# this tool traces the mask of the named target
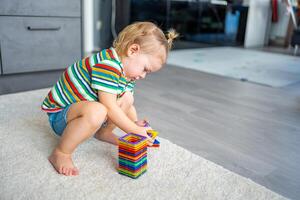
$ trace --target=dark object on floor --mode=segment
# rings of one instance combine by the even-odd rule
[[[299,29],[295,29],[293,32],[293,34],[291,40],[291,46],[294,47],[294,55],[296,55],[300,44],[300,29],[298,28]]]

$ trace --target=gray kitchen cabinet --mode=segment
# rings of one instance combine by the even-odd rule
[[[40,71],[62,69],[76,60],[81,58],[82,53],[81,40],[81,0],[28,0],[24,1],[20,0],[0,0],[0,43],[2,75],[9,74]]]
[[[81,15],[81,4],[80,0],[0,0],[0,15],[27,16],[51,16],[72,17],[80,17]]]
[[[57,18],[53,17],[49,18],[45,17],[14,17],[0,16],[0,23],[1,47],[2,66],[3,74],[49,70],[65,68],[67,64],[73,63],[76,59],[80,59],[81,55],[80,30],[77,29],[80,27],[80,21],[73,18]]]
[[[13,92],[12,88],[18,91],[18,83],[12,81],[13,86],[9,85],[10,80],[16,80],[16,77],[20,78],[25,77],[34,77],[42,73],[45,77],[48,71],[63,70],[69,65],[82,58],[82,4],[81,0],[0,0],[0,94]],[[22,84],[19,88],[25,89],[24,83],[19,83]]]

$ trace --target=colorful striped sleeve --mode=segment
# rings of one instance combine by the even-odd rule
[[[126,91],[130,91],[130,92],[134,93],[134,90],[133,90],[136,84],[135,82],[129,82],[128,87],[127,85]]]
[[[102,60],[102,61],[92,66],[91,86],[95,89],[113,94],[119,94],[120,90],[119,83],[121,75],[121,67],[115,62],[111,60]]]

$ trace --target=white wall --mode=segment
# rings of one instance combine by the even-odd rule
[[[83,3],[83,42],[84,56],[90,55],[91,54],[93,50],[93,45],[94,38],[93,31],[93,22],[94,24],[93,15],[93,0],[84,0]]]
[[[278,0],[278,22],[274,23],[272,23],[270,35],[271,40],[272,39],[281,38],[285,38],[287,33],[288,26],[290,15],[287,13],[286,6],[281,0]]]
[[[245,47],[263,47],[268,41],[269,30],[271,21],[271,5],[270,0],[250,0],[249,5],[247,24],[245,36]]]

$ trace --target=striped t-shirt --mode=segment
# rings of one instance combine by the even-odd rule
[[[66,68],[66,69],[60,78],[50,91],[44,100],[41,107],[45,112],[50,113],[58,112],[68,105],[82,101],[99,101],[98,96],[98,90],[114,94],[116,94],[119,99],[127,90],[132,92],[136,82],[131,82],[126,80],[123,70],[123,66],[115,50],[111,47],[89,57],[83,59]]]

